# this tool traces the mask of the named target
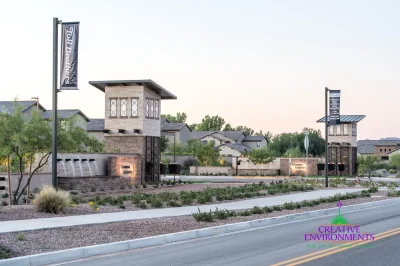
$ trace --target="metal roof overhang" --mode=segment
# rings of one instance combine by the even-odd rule
[[[149,89],[151,90],[161,97],[161,99],[177,99],[177,97],[150,79],[146,79],[148,80],[122,80],[100,81],[89,81],[89,84],[104,92],[105,92],[105,87],[122,86],[133,86],[137,85],[144,86]]]

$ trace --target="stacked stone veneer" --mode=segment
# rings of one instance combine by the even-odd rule
[[[296,166],[295,167],[296,164],[300,164],[303,166],[307,165],[306,164],[306,158],[292,158],[291,160],[291,164],[294,165],[292,168],[290,172],[291,175],[296,175],[300,176],[302,175],[306,175],[306,171],[303,167],[299,170],[295,170]],[[321,174],[318,171],[317,165],[320,160],[321,159],[315,158],[308,158],[308,175],[311,176]],[[289,158],[281,158],[280,161],[280,169],[281,175],[285,176],[289,175]]]
[[[82,190],[89,191],[93,186],[97,190],[103,189],[106,190],[118,190],[122,186],[127,186],[130,182],[130,180],[117,176],[104,176],[100,177],[58,177],[58,187],[64,190]]]

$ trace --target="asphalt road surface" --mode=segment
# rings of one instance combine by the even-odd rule
[[[361,265],[365,266],[380,265],[400,265],[400,204],[393,205],[344,214],[350,224],[356,224],[360,226],[360,232],[375,234],[375,240],[362,246],[334,247],[320,247],[321,243],[305,241],[305,234],[316,233],[319,226],[329,224],[332,217],[326,217],[256,229],[217,237],[213,237],[132,251],[63,264],[70,266],[82,266],[129,265],[148,266],[152,265],[163,266],[171,265],[178,266],[192,266],[204,265],[208,266],[221,265],[245,266],[262,265]]]

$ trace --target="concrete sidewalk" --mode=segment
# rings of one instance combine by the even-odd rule
[[[35,230],[41,229],[83,225],[125,221],[140,219],[179,216],[190,215],[198,210],[205,211],[215,210],[215,208],[232,210],[247,209],[257,206],[261,207],[266,206],[280,205],[286,202],[317,199],[321,197],[325,197],[332,196],[339,193],[356,192],[363,190],[362,188],[352,188],[350,189],[338,189],[314,191],[271,197],[251,199],[226,203],[205,205],[170,208],[157,209],[111,213],[92,214],[88,215],[70,216],[51,218],[34,219],[24,220],[8,221],[0,222],[0,233]]]

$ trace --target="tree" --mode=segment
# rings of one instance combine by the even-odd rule
[[[235,128],[234,131],[243,131],[244,133],[245,134],[249,136],[252,136],[254,134],[254,130],[245,126],[239,126]]]
[[[289,157],[290,155],[291,154],[293,158],[305,157],[303,156],[305,155],[301,152],[300,147],[296,146],[295,148],[290,148],[284,153],[284,157]]]
[[[222,128],[225,123],[225,120],[221,117],[217,115],[215,116],[209,117],[211,116],[207,115],[202,119],[201,123],[196,126],[196,131],[221,131]]]
[[[190,129],[192,129],[192,131],[197,131],[197,128],[198,124],[197,123],[193,123],[189,125]]]
[[[227,125],[226,123],[223,129],[223,131],[233,131],[236,129],[230,125],[232,124],[227,123]]]
[[[272,152],[267,148],[263,148],[259,149],[254,149],[249,153],[248,154],[249,159],[255,164],[258,165],[260,165],[260,170],[259,174],[261,174],[261,166],[262,164],[266,164],[271,162],[275,159]]]
[[[187,114],[183,112],[184,113],[179,113],[179,112],[174,116],[169,114],[165,115],[161,115],[162,118],[166,118],[169,122],[174,123],[185,123],[187,118]]]
[[[268,144],[269,144],[273,136],[271,132],[267,131],[269,132],[263,133],[262,130],[259,131],[261,132],[257,132],[253,135],[258,136],[264,136],[266,139]]]
[[[39,171],[43,166],[47,164],[51,152],[52,142],[52,130],[48,121],[43,118],[41,113],[33,111],[30,118],[24,115],[19,104],[16,101],[13,114],[0,113],[0,157],[4,157],[10,155],[16,163],[15,167],[19,173],[17,187],[13,193],[13,203],[18,204],[21,198],[26,192],[30,185],[31,180],[35,173]],[[96,151],[102,151],[102,143],[88,135],[84,129],[75,125],[74,118],[66,121],[65,126],[61,127],[60,119],[58,122],[58,138],[59,150],[67,152],[85,151],[89,150]],[[25,165],[32,166],[36,154],[39,155],[39,161],[35,168],[29,173],[25,183],[23,185]]]
[[[167,150],[169,143],[169,138],[165,136],[161,136],[161,148],[160,146],[161,153],[163,153]]]
[[[216,150],[214,146],[212,143],[203,144],[200,140],[191,139],[193,140],[188,140],[188,152],[190,153],[197,158],[202,165],[216,165],[218,161],[219,156],[219,152],[217,148]]]
[[[392,166],[396,167],[396,170],[399,171],[400,167],[400,153],[396,153],[390,156],[390,162]]]
[[[371,172],[373,171],[374,164],[378,162],[379,160],[379,158],[377,156],[373,155],[362,155],[364,156],[359,156],[357,160],[358,160],[358,167],[359,173],[363,174],[366,173],[368,174],[368,178],[372,177],[371,176]]]

